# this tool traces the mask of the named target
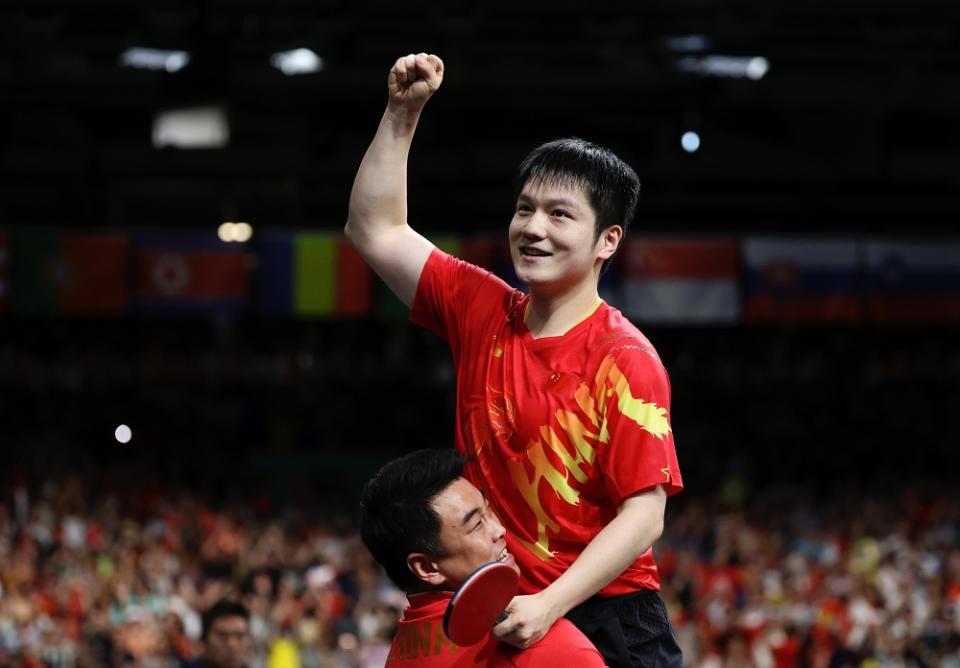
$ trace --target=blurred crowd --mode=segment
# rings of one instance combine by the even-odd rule
[[[403,601],[359,543],[350,513],[314,514],[273,506],[269,498],[256,495],[245,503],[220,503],[180,489],[137,484],[121,492],[88,489],[77,476],[33,485],[21,482],[6,486],[0,505],[0,666],[68,668],[75,666],[135,666],[173,668],[198,660],[203,652],[201,614],[222,597],[243,602],[249,611],[249,666],[270,668],[382,666]],[[960,666],[960,500],[956,490],[891,486],[882,490],[853,488],[816,495],[809,488],[777,486],[751,493],[747,481],[731,476],[710,499],[690,494],[671,501],[666,533],[657,547],[665,594],[688,665],[706,668],[817,666]]]
[[[222,598],[242,601],[250,612],[249,629],[252,642],[249,665],[275,668],[383,666],[403,595],[388,584],[360,544],[354,528],[343,516],[309,517],[292,509],[275,509],[266,497],[219,509],[188,492],[168,493],[152,486],[122,495],[101,492],[93,498],[76,477],[55,483],[49,480],[36,491],[16,485],[0,505],[0,666],[69,668],[73,666],[139,666],[165,668],[184,665],[201,657],[201,613]]]
[[[807,487],[776,486],[754,496],[749,504],[741,504],[747,482],[728,477],[715,500],[677,499],[665,535],[657,547],[665,597],[672,611],[674,628],[690,664],[707,668],[810,666],[828,668],[871,666],[960,668],[960,494],[956,488],[889,483],[866,488],[853,481],[826,482],[820,498]]]

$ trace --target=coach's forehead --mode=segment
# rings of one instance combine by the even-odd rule
[[[464,478],[460,477],[455,480],[449,485],[432,500],[431,505],[437,513],[444,527],[449,526],[453,528],[462,526],[464,519],[470,512],[483,505],[484,501],[483,495],[474,485]]]

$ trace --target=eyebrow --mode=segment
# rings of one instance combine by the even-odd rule
[[[556,198],[550,198],[543,201],[544,204],[548,206],[560,206],[573,209],[579,211],[580,209],[574,200],[569,199],[567,198],[560,197]],[[525,202],[535,202],[534,198],[526,194],[522,193],[518,196],[518,200],[521,200]]]
[[[464,515],[462,524],[465,525],[469,524],[474,516],[482,512],[483,508],[481,507],[475,507],[469,511]],[[487,501],[485,496],[482,496],[483,500],[483,506],[487,506]]]

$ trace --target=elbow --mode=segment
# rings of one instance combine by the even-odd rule
[[[344,234],[347,240],[349,240],[355,248],[359,249],[360,245],[360,235],[357,224],[349,216],[344,227]]]

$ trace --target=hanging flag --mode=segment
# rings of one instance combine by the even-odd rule
[[[138,305],[145,310],[193,311],[235,309],[243,306],[247,298],[249,286],[248,258],[241,245],[219,241],[214,233],[167,233],[145,233],[136,238],[136,293]]]
[[[884,321],[960,321],[960,241],[935,242],[931,241],[901,242],[876,240],[865,243],[868,310],[872,318]]]
[[[623,292],[625,309],[628,316],[642,322],[670,324],[695,323],[701,324],[710,323],[723,324],[736,322],[741,314],[738,287],[738,247],[733,240],[709,240],[640,238],[628,240],[624,249],[625,257],[620,261],[624,271]]]
[[[52,233],[19,233],[13,240],[11,256],[11,288],[13,307],[20,313],[36,315],[69,314],[113,314],[125,312],[129,306],[128,273],[129,241],[125,235],[113,234],[58,234]]]
[[[8,239],[6,234],[0,232],[0,312],[6,311],[9,300],[9,254]]]
[[[373,283],[373,273],[348,241],[338,233],[274,231],[261,237],[258,247],[257,307],[261,312],[281,315],[359,317],[368,315],[371,310]]]
[[[820,321],[824,322],[855,321],[863,316],[863,301],[859,286],[858,244],[852,240],[794,239],[752,238],[744,241],[743,250],[746,275],[745,288],[745,316],[750,321]]]

